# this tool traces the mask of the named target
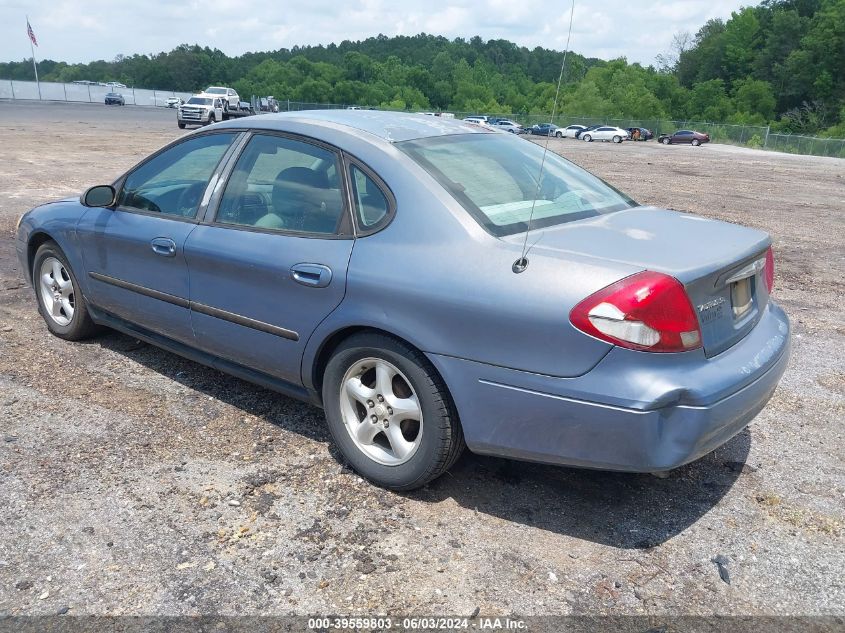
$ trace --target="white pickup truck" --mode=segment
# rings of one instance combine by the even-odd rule
[[[185,103],[179,106],[177,110],[177,124],[180,129],[184,129],[188,125],[207,125],[225,119],[223,98],[216,96],[202,94],[193,96]]]
[[[224,108],[227,110],[240,110],[240,98],[237,92],[232,88],[216,86],[210,86],[201,93],[204,96],[208,96],[221,97],[224,102]]]

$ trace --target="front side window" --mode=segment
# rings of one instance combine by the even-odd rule
[[[270,230],[324,234],[336,234],[344,209],[337,155],[333,152],[310,143],[272,135],[256,134],[249,142],[237,162],[221,199],[216,221],[220,223]]]
[[[508,135],[465,134],[430,138],[403,142],[395,144],[431,174],[478,222],[494,235],[501,236],[526,231],[533,205],[534,210],[532,227],[538,228],[612,212],[635,206],[635,202],[600,179],[552,152],[547,153],[539,188],[537,183],[544,149],[536,144]]]
[[[118,198],[118,207],[186,218],[195,217],[204,191],[215,169],[235,137],[236,133],[221,133],[193,137],[162,152],[139,167],[126,178]]]

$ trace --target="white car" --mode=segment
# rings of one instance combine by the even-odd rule
[[[555,133],[556,138],[576,138],[576,134],[580,131],[586,129],[586,126],[574,124],[564,128],[559,128]]]
[[[227,109],[231,108],[237,110],[240,106],[240,97],[236,91],[228,87],[210,86],[203,91],[202,96],[221,97],[224,102],[224,107]]]
[[[523,130],[522,126],[517,123],[507,119],[501,119],[489,124],[491,127],[512,133],[516,134],[520,134]]]
[[[487,125],[487,117],[467,117],[462,120],[465,122],[485,126]]]
[[[627,130],[621,128],[609,126],[603,126],[593,130],[582,133],[580,137],[583,141],[590,142],[594,140],[607,141],[611,141],[615,143],[620,143],[624,140],[628,140],[629,136]]]
[[[171,108],[177,108],[183,104],[184,104],[184,100],[179,97],[168,97],[165,102],[166,107]]]

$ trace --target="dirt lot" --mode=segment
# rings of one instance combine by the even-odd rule
[[[794,320],[794,358],[773,400],[748,429],[722,448],[665,479],[541,466],[465,455],[448,475],[415,494],[395,494],[371,487],[343,466],[329,442],[320,411],[113,333],[84,344],[69,344],[50,336],[36,312],[33,294],[21,281],[10,238],[16,218],[31,206],[111,179],[148,152],[179,135],[173,111],[81,106],[0,104],[0,614],[51,614],[68,607],[71,614],[321,614],[330,613],[573,614],[845,614],[845,453],[842,424],[845,417],[845,161],[783,155],[711,145],[698,148],[552,141],[550,146],[640,200],[765,229],[774,236],[777,264],[776,297]],[[724,556],[731,584],[722,581],[713,557]]]

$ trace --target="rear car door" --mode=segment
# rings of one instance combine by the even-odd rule
[[[317,141],[273,133],[256,133],[251,137],[232,168],[225,185],[213,198],[205,221],[189,237],[185,247],[191,282],[191,317],[198,347],[215,355],[271,375],[293,384],[301,384],[300,365],[304,347],[315,328],[341,301],[345,292],[347,267],[353,245],[353,234],[339,152]]]
[[[237,134],[228,132],[193,136],[163,150],[134,169],[118,185],[117,202],[115,208],[90,208],[77,226],[90,288],[89,300],[95,306],[125,320],[171,338],[185,342],[193,342],[188,305],[189,295],[189,277],[184,255],[185,240],[195,227],[204,192]]]

